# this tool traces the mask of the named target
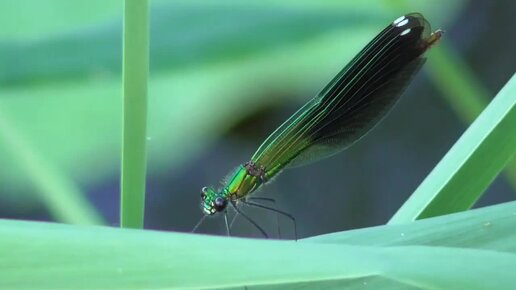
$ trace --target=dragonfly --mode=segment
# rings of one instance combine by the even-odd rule
[[[240,204],[257,207],[275,212],[293,220],[296,239],[297,233],[295,220],[293,216],[285,212],[252,200],[275,201],[269,198],[251,197],[253,193],[276,177],[285,169],[304,165],[333,155],[347,148],[360,139],[376,125],[392,108],[425,61],[425,52],[437,42],[443,34],[442,30],[431,31],[428,21],[419,13],[410,13],[396,19],[386,27],[351,60],[321,91],[298,110],[274,131],[259,147],[250,160],[240,165],[223,184],[222,188],[205,187],[201,188],[201,207],[204,215],[194,228],[194,232],[207,216],[224,213],[227,234],[231,235],[227,211],[229,205],[252,224],[267,238],[267,233],[239,208]]]

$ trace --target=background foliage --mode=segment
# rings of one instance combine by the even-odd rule
[[[263,194],[277,198],[280,207],[296,215],[301,236],[385,223],[436,164],[488,101],[501,87],[514,71],[515,63],[512,53],[516,45],[510,35],[512,17],[503,17],[515,9],[512,1],[494,1],[489,3],[461,1],[432,3],[399,2],[225,1],[214,3],[202,1],[151,1],[151,27],[148,147],[149,152],[146,224],[148,228],[188,231],[199,217],[198,192],[203,185],[216,184],[235,166],[246,160],[269,132],[327,82],[343,65],[389,21],[408,11],[421,11],[435,28],[440,27],[447,31],[441,46],[429,55],[429,62],[410,87],[398,106],[379,127],[347,152],[308,167],[285,172],[275,183],[263,190]],[[118,1],[65,2],[56,0],[34,3],[30,1],[1,1],[0,10],[4,25],[0,27],[0,191],[0,216],[8,218],[50,220],[74,223],[118,223],[118,198],[121,114],[121,23],[122,3]],[[511,179],[509,174],[494,183],[480,203],[484,205],[512,199]],[[275,229],[275,218],[253,211],[256,218]],[[257,235],[246,223],[237,223],[237,234]],[[223,228],[213,219],[203,230],[214,234]],[[468,87],[479,94],[476,99],[467,98]],[[453,82],[444,82],[457,75],[462,78]],[[460,80],[464,90],[456,89]]]
[[[516,205],[513,201],[516,184],[515,139],[516,108],[515,45],[512,35],[514,1],[456,1],[452,2],[366,1],[152,1],[149,92],[146,227],[176,232],[121,229],[90,224],[118,225],[122,112],[122,1],[4,1],[0,2],[0,182],[0,218],[54,221],[81,225],[0,220],[0,289],[102,288],[127,289],[203,288],[208,289],[343,289],[511,289],[516,283],[512,275],[516,269],[514,224],[516,220]],[[230,238],[176,233],[189,230],[201,215],[198,208],[199,188],[207,183],[215,184],[231,167],[247,160],[260,142],[287,116],[314,94],[387,23],[409,11],[421,11],[433,25],[447,31],[443,41],[428,54],[429,60],[396,108],[382,124],[347,152],[305,168],[288,171],[260,193],[277,199],[278,206],[296,216],[300,235],[308,239],[289,241]],[[274,233],[279,222],[284,239],[292,226],[270,214],[257,211],[250,214]],[[257,236],[256,230],[237,220],[236,235]],[[212,219],[201,230],[214,234],[222,232],[221,220]],[[451,214],[469,208],[480,198],[474,206],[497,205]],[[126,91],[134,93],[133,83],[125,79]],[[130,119],[137,126],[144,125],[144,120]],[[506,170],[491,184],[504,165]],[[126,68],[136,59],[128,57]],[[342,231],[372,225],[380,226]]]

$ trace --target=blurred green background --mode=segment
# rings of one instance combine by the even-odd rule
[[[276,198],[278,207],[296,216],[300,237],[353,228],[383,224],[389,219],[454,143],[479,111],[513,74],[516,67],[514,31],[516,6],[514,1],[334,1],[155,1],[151,2],[151,20],[146,228],[188,232],[201,216],[198,191],[204,185],[216,185],[235,167],[248,160],[269,133],[328,82],[362,47],[390,22],[405,13],[416,11],[423,13],[435,29],[440,27],[446,31],[443,41],[428,55],[429,60],[390,115],[366,137],[345,152],[309,166],[286,171],[274,182],[260,191],[259,195]],[[119,225],[119,181],[121,134],[121,105],[122,1],[2,0],[0,4],[0,191],[0,218],[43,220],[84,224],[99,223]],[[515,173],[511,166],[508,174],[501,175],[476,206],[481,206],[514,199]],[[276,232],[276,215],[248,208],[250,215],[271,232]],[[214,218],[205,223],[199,231],[224,235],[223,220]],[[245,236],[259,236],[256,230],[242,220],[237,220],[235,234]],[[282,232],[291,234],[292,228],[288,221],[280,219]]]

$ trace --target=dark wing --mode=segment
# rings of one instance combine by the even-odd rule
[[[335,117],[328,120],[317,130],[310,136],[313,140],[312,144],[295,157],[288,165],[288,167],[294,167],[306,164],[335,154],[345,149],[365,135],[371,129],[384,117],[397,101],[402,92],[403,92],[416,72],[420,69],[426,59],[418,58],[409,64],[397,77],[386,82],[379,81],[379,83],[373,84],[363,89],[362,95],[355,100],[350,102],[335,110]],[[373,99],[369,98],[377,92],[383,94]]]
[[[278,128],[262,145],[252,158],[255,163],[266,168],[268,177],[272,177],[286,166],[293,166],[327,157],[344,149],[365,135],[391,109],[414,75],[420,68],[424,61],[422,55],[441,35],[440,30],[431,35],[429,25],[421,14],[413,13],[396,19],[377,36],[315,97]]]

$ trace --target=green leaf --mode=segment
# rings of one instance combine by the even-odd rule
[[[391,20],[386,11],[377,7],[369,9],[361,5],[355,5],[345,9],[314,9],[310,6],[272,6],[258,5],[246,2],[222,1],[215,4],[208,4],[203,1],[175,1],[152,6],[150,21],[151,34],[150,43],[151,68],[153,72],[174,70],[181,71],[196,65],[217,64],[241,60],[245,56],[266,53],[282,47],[299,44],[316,36],[344,28],[360,28],[379,25],[375,29],[381,28]],[[121,61],[122,22],[120,17],[114,17],[87,29],[80,27],[74,31],[49,36],[45,38],[29,39],[17,42],[0,42],[0,83],[12,85],[27,83],[33,80],[58,80],[88,77],[97,77],[108,74],[121,75]],[[53,54],[60,57],[48,57]]]
[[[262,7],[258,9],[241,4],[230,10],[223,6],[188,3],[175,3],[155,8],[153,21],[164,24],[155,26],[154,36],[161,36],[151,47],[154,51],[152,78],[149,83],[149,114],[148,127],[149,173],[177,168],[212,142],[236,121],[262,107],[268,106],[279,101],[275,95],[266,92],[289,90],[291,96],[320,85],[344,64],[384,23],[383,16],[362,9],[360,17],[348,12],[321,10],[310,11],[309,7]],[[119,169],[121,117],[119,62],[120,58],[120,32],[115,21],[92,28],[42,39],[0,43],[0,105],[13,124],[50,164],[66,173],[81,185],[104,181],[118,176]],[[14,169],[0,171],[0,180],[5,187],[12,188],[1,197],[23,195],[27,172],[17,166],[15,160],[3,153],[16,149],[0,143],[0,158],[6,167]],[[307,30],[299,25],[308,21],[318,24]],[[211,23],[217,24],[213,32],[207,35],[205,27]],[[29,203],[31,198],[22,198],[16,202]],[[196,57],[185,62],[193,52]],[[325,67],[314,71],[314,65]],[[47,57],[56,54],[58,59]]]
[[[286,101],[297,102],[294,96],[306,98],[307,92],[313,94],[338,71],[382,28],[400,14],[373,1],[349,2],[272,1],[218,1],[212,4],[201,1],[151,1],[151,78],[149,82],[148,156],[149,174],[174,171],[209,146],[237,121],[260,109]],[[65,173],[81,187],[118,178],[120,161],[121,102],[120,98],[121,20],[120,3],[106,5],[97,1],[63,5],[61,1],[49,1],[38,17],[33,16],[32,1],[10,1],[16,4],[0,11],[1,18],[15,20],[5,14],[29,9],[33,20],[31,28],[27,22],[17,37],[14,32],[0,42],[0,105],[12,124],[50,165]],[[3,153],[17,150],[0,143],[0,159],[7,170],[0,171],[0,182],[7,190],[0,198],[13,200],[25,206],[34,205],[35,200],[26,195],[27,172],[17,165],[17,161]],[[435,4],[419,4],[418,10],[433,18],[445,19],[461,6],[453,2],[443,11]],[[52,11],[66,16],[70,18],[55,17]],[[88,15],[92,6],[98,11]]]
[[[284,289],[288,287],[299,287],[341,289],[347,286],[364,289],[415,289],[511,289],[516,281],[513,274],[516,264],[515,244],[514,235],[502,243],[492,244],[487,251],[482,245],[482,236],[477,237],[480,249],[417,245],[419,241],[413,240],[413,245],[395,246],[353,246],[330,243],[258,240],[99,227],[73,226],[43,223],[0,220],[0,269],[0,288],[13,289],[53,289],[62,288],[87,289],[98,288],[121,289],[162,289],[166,288],[225,289]],[[501,227],[513,233],[516,203],[458,214],[468,216],[459,219],[464,233],[479,227],[484,230],[484,236],[499,235],[489,230]],[[439,229],[445,230],[447,225],[442,222],[447,216],[398,226],[386,226],[368,229],[372,233],[387,237],[382,243],[387,245],[390,238],[394,241],[399,239],[399,235],[389,235],[386,231],[410,233],[415,224],[424,224],[419,228],[420,240],[425,236],[431,241]],[[484,215],[489,218],[507,216],[493,220],[491,227],[479,224],[477,219]],[[511,252],[498,252],[499,248],[512,248]],[[461,240],[461,235],[451,235],[449,239]]]
[[[22,0],[4,0],[0,2],[0,14],[2,18],[2,24],[0,27],[0,38],[19,41],[41,39],[70,31],[72,27],[81,29],[109,19],[115,16],[121,16],[122,4],[118,1],[92,0],[85,2],[64,2],[60,0],[46,0],[42,1]]]
[[[391,219],[390,224],[402,223],[418,219],[446,214],[468,209],[480,198],[485,190],[498,174],[511,159],[516,151],[516,134],[514,134],[514,126],[516,122],[516,74],[509,81],[482,113],[461,137],[405,203]]]
[[[64,172],[56,168],[41,155],[36,148],[29,143],[24,137],[19,134],[17,129],[14,128],[7,115],[0,109],[0,146],[4,145],[7,150],[5,153],[12,159],[17,166],[26,173],[25,177],[39,194],[39,198],[44,205],[48,208],[49,212],[55,220],[75,224],[103,224],[103,219],[100,215],[84,196],[78,185],[73,182]]]
[[[484,249],[516,253],[516,231],[512,230],[516,227],[516,201],[493,206],[432,218],[425,219],[414,222],[404,224],[388,225],[354,230],[318,236],[301,240],[305,242],[337,243],[352,245],[375,246],[425,245],[431,246],[454,247]]]
[[[477,79],[473,72],[463,60],[453,50],[451,46],[444,42],[430,51],[427,67],[430,76],[437,88],[442,91],[442,95],[456,113],[459,118],[466,124],[473,122],[488,104],[489,100],[489,94],[486,88],[481,85],[481,81]],[[516,189],[516,160],[514,157],[506,166],[504,172],[508,181],[509,181],[514,189]]]
[[[122,150],[120,206],[120,219],[122,227],[142,228],[144,223],[146,167],[146,155],[148,91],[147,87],[149,70],[149,9],[147,0],[126,0],[124,7],[123,76],[123,90],[124,100],[123,105]]]

